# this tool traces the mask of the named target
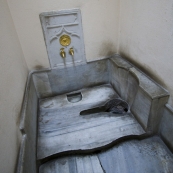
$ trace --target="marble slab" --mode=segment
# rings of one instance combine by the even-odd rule
[[[20,124],[20,129],[22,133],[22,140],[19,152],[19,156],[17,166],[17,173],[36,173],[37,171],[36,155],[37,127],[38,99],[37,94],[35,89],[34,84],[32,77],[32,74],[30,74],[28,78],[24,100],[21,113],[22,113]]]
[[[173,155],[159,137],[155,136],[147,139],[141,140],[132,140],[121,143],[115,146],[108,150],[103,151],[97,154],[87,155],[80,155],[68,156],[55,159],[41,165],[39,169],[39,173],[97,173],[153,173],[173,173]]]
[[[119,55],[115,55],[110,59],[109,64],[109,75],[110,83],[120,96],[123,99],[129,103],[132,112],[135,117],[145,130],[149,133],[153,133],[153,134],[157,133],[162,115],[162,109],[167,102],[168,100],[169,94],[167,90],[166,90],[161,86],[155,82],[148,76],[147,76],[136,67],[134,66],[129,62],[125,60],[120,56]]]
[[[70,66],[72,67],[60,68],[56,68],[54,69],[37,72],[33,73],[33,78],[38,97],[41,99],[66,93],[88,87],[96,86],[104,84],[108,84],[109,80],[108,75],[108,71],[107,60],[99,60],[101,61],[97,61],[85,64]]]
[[[39,160],[56,155],[63,153],[67,153],[72,151],[76,152],[89,151],[93,151],[106,146],[113,143],[117,140],[124,137],[129,136],[139,136],[145,134],[144,130],[134,118],[130,112],[124,115],[116,115],[111,113],[105,112],[81,116],[80,111],[88,109],[94,107],[104,105],[107,100],[118,97],[110,85],[102,85],[102,86],[85,89],[80,91],[82,95],[82,100],[76,103],[72,103],[68,102],[66,95],[63,95],[46,99],[40,101],[40,108],[39,121],[38,132],[37,155],[37,159]]]
[[[104,173],[104,172],[100,164],[98,157],[95,155],[90,155],[88,156],[74,156],[57,159],[44,164],[40,167],[39,172],[40,173],[76,173]]]
[[[98,156],[103,169],[104,169],[105,173],[172,173],[173,171],[173,155],[159,137],[155,136],[155,137],[150,138],[139,141],[140,140],[133,140],[124,142],[106,151],[100,153]]]

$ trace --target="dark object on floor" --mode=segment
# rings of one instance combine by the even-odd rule
[[[94,108],[86,110],[80,112],[80,115],[85,115],[97,113],[102,112],[110,112],[116,114],[123,114],[128,112],[129,108],[128,104],[124,101],[121,99],[116,98],[116,99],[109,100],[104,106]]]

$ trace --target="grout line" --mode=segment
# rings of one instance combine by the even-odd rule
[[[99,161],[101,167],[103,171],[103,173],[107,173],[106,172],[102,164],[98,155],[97,153],[97,157]]]

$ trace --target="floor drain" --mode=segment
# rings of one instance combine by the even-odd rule
[[[77,93],[69,94],[67,96],[67,100],[72,103],[74,103],[78,102],[82,100],[82,96],[81,92]]]

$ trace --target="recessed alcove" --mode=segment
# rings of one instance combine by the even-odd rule
[[[165,123],[162,119],[162,111],[168,99],[169,95],[167,91],[151,79],[132,64],[125,60],[120,55],[115,55],[110,58],[83,64],[79,64],[75,66],[70,66],[65,69],[61,68],[38,71],[31,73],[29,78],[23,111],[20,127],[26,134],[24,137],[22,146],[25,147],[22,157],[25,161],[34,156],[33,162],[27,162],[23,165],[24,169],[33,168],[39,163],[40,173],[44,173],[48,169],[52,170],[51,164],[57,165],[56,171],[58,171],[60,162],[59,157],[64,156],[64,162],[74,165],[78,165],[76,169],[85,169],[80,167],[78,161],[86,166],[93,164],[97,164],[97,169],[108,169],[105,164],[104,159],[104,154],[100,151],[109,149],[117,145],[121,145],[122,141],[127,141],[125,145],[130,145],[129,140],[134,140],[136,147],[136,153],[140,147],[137,141],[141,139],[141,147],[145,147],[147,141],[154,145],[158,142],[161,148],[166,151],[168,150],[163,144],[160,138],[150,138],[154,135],[159,132],[161,126],[165,128]],[[128,111],[123,113],[113,113],[102,109],[107,102],[116,99],[120,99],[128,103]],[[169,169],[172,169],[170,159],[165,161],[169,165]],[[172,157],[169,152],[165,152],[166,157]],[[81,111],[88,111],[89,113],[81,115]],[[30,151],[30,146],[35,150],[32,154]],[[106,155],[111,155],[112,151],[107,151]],[[160,162],[159,158],[155,158],[154,162]],[[165,130],[162,130],[162,135],[165,135]],[[92,113],[93,108],[98,110]],[[152,159],[149,155],[146,159]],[[73,163],[69,160],[74,159]],[[99,152],[100,154],[92,155]],[[69,154],[74,156],[68,157]],[[34,116],[30,116],[31,112]],[[38,117],[38,123],[36,120]]]

